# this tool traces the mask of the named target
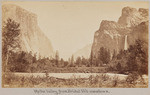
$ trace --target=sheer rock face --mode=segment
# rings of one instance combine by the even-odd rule
[[[33,54],[37,53],[36,54],[41,56],[42,57],[49,57],[54,55],[54,52],[50,41],[44,34],[40,29],[37,22],[37,16],[34,14],[26,10],[21,8],[21,7],[15,5],[7,4],[8,5],[3,5],[2,8],[2,23],[8,19],[9,18],[10,18],[15,21],[19,23],[20,25],[21,32],[20,39],[21,50],[23,51],[30,52],[30,50]]]
[[[134,8],[126,7],[122,9],[122,14],[118,21],[119,24],[129,27],[135,26],[141,23],[142,22],[144,22],[148,20],[148,9],[139,8],[139,10],[138,10]]]
[[[140,8],[141,9],[137,10],[134,8],[126,7],[122,9],[122,14],[118,21],[118,22],[113,21],[109,21],[103,20],[100,25],[100,28],[95,32],[94,39],[92,47],[92,50],[95,56],[96,55],[97,57],[100,47],[104,47],[110,50],[111,54],[112,54],[115,49],[118,53],[121,49],[124,50],[125,38],[126,34],[127,36],[127,40],[128,46],[133,44],[137,38],[138,39],[144,40],[148,42],[148,11],[149,10]]]

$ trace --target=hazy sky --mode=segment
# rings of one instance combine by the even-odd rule
[[[37,14],[38,18],[38,24],[41,29],[46,35],[50,40],[54,49],[54,50],[58,50],[61,57],[67,58],[69,57],[75,52],[88,44],[92,43],[93,41],[94,36],[94,32],[99,29],[101,20],[110,20],[117,21],[120,16],[121,16],[121,12],[122,8],[128,6],[136,8],[148,8],[150,3],[146,2],[9,2],[20,6],[25,9],[34,13]]]

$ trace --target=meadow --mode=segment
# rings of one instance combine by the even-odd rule
[[[58,87],[65,88],[77,88],[75,87],[82,88],[147,88],[148,86],[148,76],[144,75],[141,77],[136,75],[136,73],[134,74],[125,75],[121,74],[117,74],[101,73],[102,74],[94,73],[95,74],[89,73],[81,73],[73,74],[64,73],[64,76],[66,76],[66,78],[60,75],[59,77],[58,74],[60,73],[55,74],[47,73],[42,73],[41,75],[36,73],[37,74],[26,73],[28,74],[22,74],[22,76],[20,72],[20,74],[11,73],[11,72],[4,75],[2,76],[5,77],[5,80],[3,80],[4,84],[3,87],[6,88],[60,88]],[[66,75],[68,74],[69,76]],[[121,77],[122,75],[122,79]],[[63,73],[62,74],[63,76]]]

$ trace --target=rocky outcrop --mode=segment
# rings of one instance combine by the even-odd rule
[[[149,22],[147,21],[145,22],[143,22],[136,26],[132,28],[132,33],[131,31],[128,35],[128,44],[131,45],[135,42],[136,39],[139,39],[143,41],[147,44],[148,44],[148,28],[149,24],[148,26]]]
[[[133,44],[136,39],[139,39],[144,40],[148,42],[148,10],[146,9],[141,8],[138,10],[134,8],[126,7],[122,9],[122,14],[118,21],[119,22],[109,21],[103,20],[100,25],[100,28],[95,32],[94,39],[93,43],[92,48],[93,53],[97,56],[99,54],[97,54],[100,48],[100,47],[104,47],[110,50],[111,54],[112,54],[115,49],[117,53],[118,52],[122,49],[123,50]],[[129,46],[125,46],[125,39],[126,41],[126,45],[128,45]]]
[[[50,41],[44,34],[40,29],[37,22],[37,15],[26,10],[18,6],[10,4],[6,4],[8,5],[3,5],[2,8],[2,22],[6,21],[9,17],[10,18],[15,21],[19,23],[20,25],[21,32],[20,39],[21,50],[23,51],[30,52],[30,50],[33,54],[36,53],[42,57],[48,57],[53,56],[54,52]]]
[[[122,9],[122,14],[118,21],[118,23],[124,26],[128,27],[132,27],[137,25],[141,23],[142,22],[144,22],[148,20],[148,9],[139,8],[139,10],[138,10],[134,8],[128,7],[126,7]]]

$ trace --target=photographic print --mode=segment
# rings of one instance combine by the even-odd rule
[[[148,88],[148,44],[149,36],[148,38],[149,26],[149,2],[144,1],[128,2],[121,2],[117,1],[113,2],[105,2],[99,1],[95,2],[74,2],[76,1],[69,2],[65,1],[61,2],[43,1],[28,1],[24,2],[14,1],[3,1],[2,4],[2,49],[2,88]]]

